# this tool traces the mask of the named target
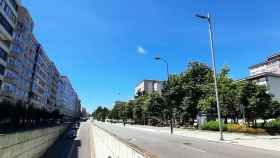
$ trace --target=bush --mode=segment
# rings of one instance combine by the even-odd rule
[[[236,124],[228,124],[227,126],[227,130],[228,132],[232,132],[247,133],[252,134],[265,133],[265,130],[264,129],[256,128],[247,127],[246,125]]]
[[[236,124],[228,124],[227,127],[227,131],[230,132],[239,132],[245,128],[248,128],[244,125]]]
[[[219,131],[219,122],[217,121],[211,121],[207,122],[203,125],[201,127],[202,130],[208,130],[215,131]],[[226,130],[227,127],[222,123],[223,130]]]
[[[280,129],[280,119],[275,119],[277,120],[268,121],[270,122],[265,123],[264,127],[268,129]]]

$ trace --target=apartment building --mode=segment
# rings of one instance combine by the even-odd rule
[[[62,95],[64,110],[64,114],[67,116],[75,116],[76,112],[75,110],[76,110],[77,99],[78,97],[75,91],[72,86],[70,81],[67,76],[61,76],[61,79],[64,87]]]
[[[2,96],[6,99],[13,101],[19,101],[28,102],[28,95],[31,84],[33,66],[35,62],[35,58],[38,45],[38,43],[32,33],[34,25],[31,17],[27,10],[19,5],[18,10],[18,15],[17,25],[14,32],[14,38],[11,44],[11,50],[7,58],[7,63],[2,90]]]
[[[267,73],[280,74],[280,51],[279,53],[273,54],[273,55],[268,57],[265,61],[254,65],[250,67],[249,66],[250,76],[257,75],[263,73]]]
[[[81,115],[81,101],[77,96],[76,100],[75,109],[75,116],[78,117]]]
[[[20,4],[20,1],[16,0],[0,0],[0,89],[3,89],[2,88],[5,74],[5,70],[7,65],[7,60],[8,56],[10,53],[11,44],[14,36],[14,32],[17,22],[17,18],[18,14],[17,11]],[[2,90],[1,91],[1,97],[3,94]],[[15,83],[15,80],[11,81]],[[0,98],[3,99],[3,97]]]
[[[53,109],[57,109],[56,96],[57,98],[58,81],[59,83],[60,74],[58,70],[53,62],[51,62],[51,69],[50,67],[51,76],[50,93],[50,97],[49,95],[48,102],[49,106],[53,108]]]
[[[0,100],[7,100],[15,103],[20,101],[29,105],[32,105],[37,108],[43,108],[52,111],[57,109],[68,118],[79,117],[81,109],[81,102],[78,97],[69,80],[68,77],[61,75],[56,66],[49,58],[42,45],[38,42],[33,34],[34,24],[33,20],[27,9],[16,4],[17,17],[14,25],[10,24],[12,27],[11,37],[8,42],[3,40],[2,37],[6,37],[7,31],[3,33],[1,25],[3,22],[3,18],[1,18],[1,14],[5,14],[0,11],[0,81],[1,91]],[[6,9],[10,7],[11,3],[19,4],[12,0],[0,0],[0,6],[4,5]]]
[[[154,92],[157,92],[161,94],[162,87],[163,81],[155,80],[144,80],[142,81],[136,86],[135,91],[135,96],[142,96],[146,94],[150,94]]]
[[[258,64],[256,64],[250,67],[249,68],[250,75],[245,79],[248,80],[254,81],[259,85],[263,85],[267,88],[269,93],[273,95],[276,100],[280,101],[280,53],[276,53],[269,57],[263,62]]]

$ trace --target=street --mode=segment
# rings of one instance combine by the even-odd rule
[[[94,150],[92,140],[92,131],[91,126],[89,121],[87,122],[81,122],[80,127],[78,131],[77,138],[73,140],[67,138],[66,134],[55,143],[47,152],[43,157],[44,158],[94,158]]]
[[[95,122],[96,125],[107,130],[123,139],[128,141],[136,145],[145,150],[157,155],[162,158],[184,158],[188,157],[193,158],[230,158],[279,158],[280,152],[247,147],[243,146],[205,140],[194,138],[182,136],[175,135],[171,135],[166,133],[159,133],[128,128],[117,125],[106,123]]]

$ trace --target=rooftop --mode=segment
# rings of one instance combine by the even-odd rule
[[[255,75],[247,77],[243,79],[237,80],[238,81],[252,80],[259,79],[264,77],[268,77],[268,76],[280,78],[280,75],[278,74],[273,73],[269,72],[265,72],[263,73],[262,73]]]
[[[269,63],[277,60],[280,60],[280,52],[278,52],[270,56],[263,62],[250,66],[249,69],[255,68]]]

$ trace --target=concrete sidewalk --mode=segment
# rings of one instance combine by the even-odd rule
[[[224,141],[219,141],[219,132],[209,131],[198,130],[184,129],[180,129],[176,128],[175,130],[174,128],[174,134],[187,137],[192,137],[200,139],[203,139],[211,141],[234,144],[257,148],[269,150],[280,151],[280,136],[259,135],[255,135],[238,133],[234,133],[224,132]],[[166,127],[141,126],[139,125],[126,125],[127,128],[131,128],[153,132],[157,132],[170,133],[170,129]]]

